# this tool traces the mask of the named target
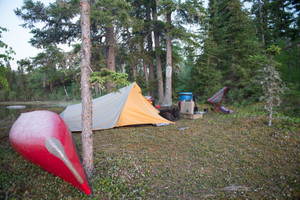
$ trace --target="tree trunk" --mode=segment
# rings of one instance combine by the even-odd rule
[[[261,25],[261,29],[262,33],[261,34],[263,47],[265,44],[264,32],[263,25],[263,21],[261,7],[261,0],[258,0],[259,8],[259,13]]]
[[[286,47],[285,47],[287,50],[288,56],[289,60],[288,58],[289,73],[289,81],[292,82],[292,63],[290,53],[291,48],[287,48],[290,46],[291,46],[291,44],[289,40],[290,39],[286,39]]]
[[[271,127],[272,123],[272,113],[273,115],[272,107],[269,112],[268,126]]]
[[[132,50],[132,46],[130,34],[128,27],[126,29],[127,33],[128,43],[130,54],[130,58],[132,71],[134,80],[135,81],[137,80],[136,69],[134,59]]]
[[[114,29],[113,24],[111,27],[107,27],[106,30],[106,41],[107,45],[106,54],[106,61],[107,69],[109,70],[116,71],[115,68],[115,42],[114,33]],[[111,87],[115,87],[115,84],[107,81],[106,84],[107,93],[110,93],[111,91]]]
[[[147,31],[148,33],[147,38],[148,48],[149,66],[149,74],[150,84],[152,83],[155,78],[154,71],[153,58],[152,53],[153,55],[153,50],[152,33],[151,27],[152,26],[148,25],[148,29]],[[151,20],[150,5],[149,7],[148,5],[147,10],[147,18],[148,24]],[[151,97],[155,99],[156,98],[155,91],[153,87],[151,87],[150,94]]]
[[[90,7],[89,0],[81,0],[81,21],[82,41],[81,52],[82,50],[81,67],[81,85],[82,107],[82,151],[83,165],[88,177],[91,177],[93,172],[94,167],[93,160],[93,146],[92,123],[92,100],[90,83],[88,79],[90,76],[90,63],[91,53],[90,30]]]
[[[300,67],[300,43],[298,43],[297,46],[297,53],[298,57],[297,55],[296,65],[296,69],[299,69]]]
[[[64,83],[63,82],[62,80],[62,86],[63,84],[64,91],[66,95],[66,99],[69,100],[69,96],[66,88]]]
[[[163,82],[162,71],[162,67],[160,53],[159,33],[159,31],[157,25],[155,25],[154,32],[155,49],[156,61],[156,69],[158,84],[158,104],[162,104],[162,103],[164,99],[164,92],[163,88],[164,88]],[[156,5],[155,5],[152,10],[153,20],[156,21],[157,21],[157,14]]]
[[[147,59],[143,58],[143,65],[144,71],[145,81],[147,89],[147,96],[150,96],[149,83],[148,72],[146,60]],[[144,52],[143,53],[144,55]]]
[[[268,106],[269,106],[269,113],[268,124],[269,128],[272,124],[272,120],[273,110],[273,94],[271,91],[270,98],[270,102]]]
[[[172,104],[172,48],[170,32],[171,32],[171,12],[167,12],[166,16],[167,20],[167,24],[166,41],[166,71],[165,96],[164,106],[171,106]]]
[[[144,49],[143,41],[142,39],[140,43],[141,49],[141,56],[143,61],[142,63],[144,70],[144,75],[146,88],[150,87],[149,86],[148,70],[147,69],[146,57]],[[150,95],[150,91],[148,90],[147,89],[147,93],[148,97]]]
[[[46,88],[47,82],[46,73],[44,69],[43,72],[43,99],[46,100],[47,98],[47,93]]]

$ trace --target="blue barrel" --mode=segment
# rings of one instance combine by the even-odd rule
[[[179,101],[185,101],[183,100],[189,101],[187,100],[192,100],[193,96],[192,92],[182,92],[180,93],[180,97]]]

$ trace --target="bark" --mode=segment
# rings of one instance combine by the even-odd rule
[[[271,107],[269,114],[268,126],[271,127],[272,123],[272,117],[273,111],[272,113],[272,109]]]
[[[44,95],[43,93],[43,99],[46,100],[47,98],[47,92],[46,88],[47,82],[46,73],[47,72],[43,71],[43,91]]]
[[[264,29],[263,28],[263,21],[261,7],[261,0],[258,0],[259,8],[259,13],[261,25],[261,29],[262,33],[261,38],[262,36],[262,43],[264,47],[265,44]]]
[[[164,105],[167,106],[171,106],[172,104],[172,48],[170,32],[171,32],[171,12],[169,12],[166,14],[167,22],[166,41],[166,73],[165,94],[165,98]]]
[[[292,63],[290,55],[290,48],[287,48],[287,52],[289,56],[288,55],[289,59],[288,63],[290,64],[288,64],[289,66],[289,81],[292,82]],[[291,45],[289,40],[287,38],[286,42],[286,46],[290,46]]]
[[[268,106],[269,106],[269,113],[268,124],[269,128],[272,124],[272,120],[273,110],[273,95],[271,91],[270,98],[270,102]]]
[[[144,75],[146,86],[148,89],[149,85],[148,71],[147,68],[146,57],[144,49],[143,41],[142,39],[140,43],[141,47],[141,56],[143,61]],[[147,89],[147,93],[148,97],[150,95],[150,91],[148,90]]]
[[[93,160],[93,146],[92,123],[92,100],[90,83],[88,79],[90,76],[90,63],[91,55],[90,22],[90,7],[89,0],[81,0],[80,7],[81,5],[81,21],[82,41],[82,45],[81,49],[82,53],[81,64],[81,85],[82,107],[82,151],[83,165],[88,177],[91,177],[93,172],[94,167]]]
[[[67,101],[69,98],[69,96],[66,88],[64,83],[62,82],[64,90],[64,91],[66,95]]]
[[[150,84],[155,78],[154,71],[153,56],[152,58],[153,50],[152,33],[151,27],[149,24],[147,28],[148,28],[147,33],[148,31],[147,40],[148,46],[149,64],[149,76]],[[147,8],[147,21],[150,22],[151,20],[150,6],[148,7]],[[155,99],[155,91],[156,90],[152,89],[150,91],[150,96]],[[152,86],[151,88],[153,88]]]
[[[18,80],[19,79],[20,95],[23,98],[20,100],[27,101],[26,95],[25,80],[24,66],[19,66],[21,67],[18,67],[19,72],[19,76]],[[47,92],[46,91],[46,76],[44,72],[43,81],[43,85],[44,97],[45,101],[47,99],[46,96]]]
[[[106,54],[106,61],[107,69],[109,70],[116,71],[115,68],[115,44],[114,31],[114,27],[112,26],[106,28],[106,41],[107,45]],[[110,93],[111,91],[111,87],[115,87],[115,84],[111,82],[107,81],[106,84],[107,93]]]
[[[163,88],[164,88],[163,82],[162,71],[162,67],[160,53],[160,52],[159,33],[157,25],[155,25],[154,32],[155,51],[156,63],[156,69],[158,84],[158,104],[160,104],[163,102],[164,98],[164,92]],[[157,15],[156,4],[152,9],[153,20],[156,21],[157,21]]]
[[[300,66],[300,43],[298,43],[297,46],[297,53],[298,57],[297,55],[297,61],[296,66],[298,70]]]
[[[144,73],[145,81],[147,89],[149,88],[149,81],[148,74],[147,63],[145,58],[144,51],[142,51],[143,63]],[[147,96],[151,95],[150,94],[150,92],[148,89],[147,91]]]
[[[132,45],[130,34],[128,27],[126,28],[127,34],[128,42],[130,54],[130,58],[132,71],[134,80],[135,81],[137,80],[136,69],[134,60],[133,56]]]

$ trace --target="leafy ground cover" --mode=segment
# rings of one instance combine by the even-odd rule
[[[235,113],[230,115],[206,113],[202,119],[192,120],[182,119],[175,124],[161,127],[147,126],[135,126],[94,132],[94,156],[95,170],[94,175],[90,182],[94,195],[91,199],[296,199],[300,197],[300,166],[300,118],[289,118],[281,116],[274,120],[272,127],[268,127],[266,114],[260,106],[255,106],[244,108],[235,108]],[[0,138],[0,199],[89,199],[69,184],[34,165],[26,161],[15,152],[9,144],[8,133],[13,120],[1,121]],[[81,134],[73,134],[79,150],[81,149]],[[62,108],[52,108],[56,112],[60,112]]]

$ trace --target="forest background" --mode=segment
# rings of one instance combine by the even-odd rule
[[[122,0],[91,0],[91,34],[92,48],[91,71],[104,73],[103,68],[125,74],[130,82],[136,81],[142,89],[145,95],[150,95],[161,103],[165,100],[166,71],[167,67],[167,51],[171,48],[172,86],[172,97],[174,102],[178,101],[179,93],[188,91],[196,94],[199,103],[203,103],[213,94],[226,85],[230,89],[224,103],[236,105],[249,105],[259,101],[264,94],[261,85],[262,70],[274,59],[276,63],[275,70],[279,72],[282,82],[288,89],[283,96],[284,102],[281,108],[291,115],[299,114],[300,86],[300,44],[299,35],[300,3],[295,0],[284,0],[280,1],[266,0],[241,1],[237,0],[209,0],[207,8],[203,8],[203,1],[189,0],[184,1]],[[80,50],[81,46],[80,11],[80,0],[61,0],[45,5],[40,1],[25,0],[21,8],[15,8],[15,14],[24,20],[23,27],[30,29],[33,36],[29,42],[35,47],[44,51],[31,58],[26,58],[18,61],[18,70],[12,70],[9,63],[13,56],[13,51],[1,41],[1,48],[7,48],[5,55],[1,55],[1,70],[0,101],[30,101],[43,100],[76,101],[80,100]],[[107,84],[105,88],[100,88],[93,84],[92,92],[93,98],[110,92],[111,85]],[[73,51],[65,52],[59,48],[58,44],[67,44],[73,46]],[[269,47],[278,48],[278,54],[272,55],[266,51]],[[242,5],[246,2],[251,2],[251,9],[247,9]],[[7,29],[2,26],[0,34]]]

